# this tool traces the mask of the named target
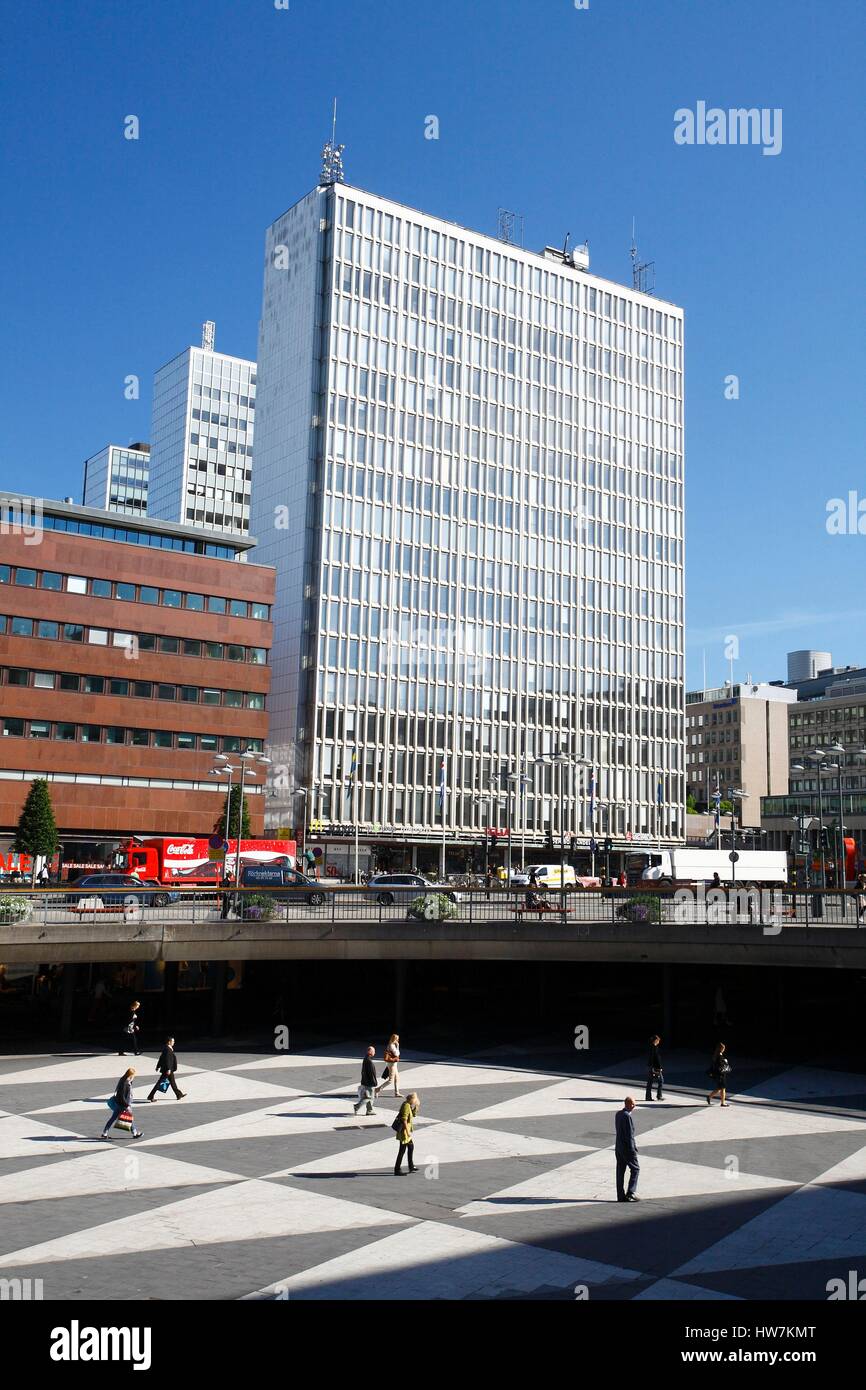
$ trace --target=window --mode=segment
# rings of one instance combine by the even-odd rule
[[[148,746],[149,740],[149,734],[148,730],[140,729],[132,729],[130,732],[130,741],[133,746]]]
[[[186,596],[186,606],[189,611],[204,612],[204,594],[188,593]]]
[[[206,751],[217,752],[218,739],[214,736],[208,735],[202,735],[200,738],[200,747],[201,751]]]
[[[155,605],[159,603],[159,590],[155,587],[142,585],[139,589],[139,601],[143,603]]]
[[[207,642],[205,645],[206,654],[208,658],[217,659],[223,659],[224,651],[223,644],[215,642]]]
[[[88,640],[89,644],[106,646],[108,642],[108,634],[107,630],[91,628],[88,635]]]
[[[27,686],[29,683],[29,671],[25,669],[11,668],[7,672],[7,684],[14,686]]]
[[[77,624],[68,623],[64,625],[64,640],[78,642],[83,642],[84,636],[84,630],[82,626]]]
[[[222,748],[224,752],[240,752],[240,739],[236,737],[224,737],[222,740]]]
[[[87,579],[83,577],[71,575],[67,576],[66,585],[67,592],[78,594],[86,594],[87,590]],[[109,587],[108,585],[110,594],[110,584]]]
[[[193,639],[183,639],[182,646],[182,650],[184,655],[196,657],[200,657],[202,644],[199,640]]]
[[[152,682],[132,682],[131,693],[135,698],[146,698],[148,699],[152,697]]]
[[[227,610],[227,602],[226,598],[210,595],[207,601],[207,608],[209,613],[218,614],[225,614]]]
[[[51,736],[51,726],[50,722],[42,721],[31,721],[30,726],[30,737],[37,739],[49,739]],[[73,728],[73,738],[74,736],[74,726],[70,726]]]
[[[12,736],[23,737],[25,730],[24,720],[16,718],[6,718],[4,722],[3,732],[5,736]]]
[[[121,727],[109,726],[106,730],[106,742],[110,744],[125,744],[125,729]]]
[[[80,688],[81,676],[74,674],[61,674],[59,678],[59,689],[67,692],[71,691],[78,692]]]
[[[28,618],[13,617],[11,623],[11,634],[13,635],[29,637],[33,635],[33,620]]]
[[[55,738],[61,741],[74,741],[76,736],[76,727],[74,723],[61,722],[56,724],[55,729]]]
[[[266,664],[267,656],[267,652],[265,648],[249,648],[249,659],[251,663],[258,664]]]
[[[245,657],[245,650],[243,646],[235,644],[229,644],[226,649],[226,653],[228,660],[237,661],[244,661]]]
[[[58,591],[62,591],[62,575],[55,572],[43,572],[42,577],[42,588],[47,590]]]
[[[112,635],[112,646],[116,648],[125,648],[134,650],[135,644],[135,640],[132,633],[115,631]]]
[[[234,599],[230,603],[230,612],[232,616],[246,618],[248,613],[248,605],[246,601]]]
[[[163,605],[170,608],[180,608],[182,603],[182,596],[179,591],[167,590],[163,590]]]
[[[101,727],[87,724],[80,726],[79,737],[82,742],[95,742],[97,743],[101,741]]]
[[[53,673],[36,671],[34,674],[34,679],[33,683],[35,688],[54,689],[56,678]]]
[[[261,603],[251,603],[251,617],[255,619],[265,620],[269,620],[269,605]]]
[[[57,640],[59,635],[59,623],[49,620],[39,620],[37,623],[37,637],[53,640]]]
[[[88,675],[83,677],[84,687],[84,693],[91,694],[104,694],[105,678],[101,676],[92,676]]]
[[[172,734],[167,731],[158,730],[154,732],[154,746],[161,748],[172,748]]]
[[[180,686],[180,701],[198,703],[199,692],[197,687],[187,686]]]
[[[251,693],[247,695],[247,707],[254,710],[263,710],[265,707],[265,698],[263,694],[259,693]]]
[[[11,579],[11,569],[9,565],[3,564],[0,567],[0,583],[9,583]]]
[[[118,600],[129,601],[134,601],[136,593],[136,585],[124,582],[118,582],[115,586],[115,596]]]
[[[157,684],[157,699],[174,701],[176,697],[176,687],[172,684]]]
[[[195,749],[196,736],[191,733],[178,733],[177,738],[177,747],[180,749],[191,750]]]
[[[202,692],[202,703],[208,705],[219,705],[221,701],[221,691],[214,689],[209,689],[205,688]]]
[[[109,689],[108,693],[113,696],[126,697],[129,692],[129,682],[125,679],[109,679]]]
[[[153,652],[156,651],[157,640],[155,634],[138,634],[138,643],[139,651]]]
[[[16,571],[16,582],[19,586],[36,588],[37,571],[33,569],[19,567]]]
[[[112,596],[112,587],[110,581],[103,579],[93,579],[91,582],[91,593],[93,596],[109,598]]]
[[[224,692],[224,702],[227,707],[238,708],[243,706],[243,692],[234,690],[228,690]]]
[[[164,636],[159,638],[159,648],[160,652],[171,654],[177,654],[179,651],[179,639],[175,637],[170,637]]]

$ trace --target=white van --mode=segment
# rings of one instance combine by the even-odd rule
[[[545,888],[554,888],[576,886],[577,881],[574,868],[569,865],[564,865],[564,876],[559,863],[551,864],[532,864],[527,866],[525,870],[512,874],[512,883],[521,886],[529,884],[531,875],[534,871],[538,885]]]

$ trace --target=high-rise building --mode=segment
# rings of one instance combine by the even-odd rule
[[[214,325],[204,324],[203,346],[188,348],[156,372],[153,395],[148,513],[153,517],[244,533],[248,531],[256,389],[256,362],[213,351]]]
[[[143,515],[147,512],[150,448],[146,443],[136,442],[125,446],[109,444],[84,462],[83,505],[131,515]]]
[[[252,520],[261,560],[277,569],[276,621],[270,706],[271,754],[284,767],[282,817],[301,818],[294,792],[305,789],[308,819],[333,835],[357,822],[366,845],[448,845],[468,849],[491,827],[511,827],[512,841],[532,847],[608,831],[617,841],[684,838],[683,677],[683,312],[676,306],[588,273],[587,251],[535,253],[338,182],[312,191],[270,226],[266,240]],[[563,751],[568,763],[540,762]]]

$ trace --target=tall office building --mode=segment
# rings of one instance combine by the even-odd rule
[[[333,825],[358,822],[364,840],[435,844],[444,827],[449,844],[470,846],[493,824],[535,847],[567,835],[609,834],[618,841],[684,837],[683,679],[683,313],[671,304],[589,274],[587,251],[534,253],[338,182],[315,189],[271,225],[266,240],[252,519],[260,560],[278,569],[270,709],[272,755],[286,766],[285,789],[306,788],[309,819]],[[570,761],[563,768],[537,761],[562,751]]]
[[[150,445],[136,441],[128,446],[108,445],[84,462],[83,505],[131,515],[145,515],[147,510],[150,454]]]
[[[248,533],[256,388],[256,363],[214,351],[214,324],[205,323],[202,346],[188,348],[156,372],[153,394],[148,512],[152,517],[244,533]]]

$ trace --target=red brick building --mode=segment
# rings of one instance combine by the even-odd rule
[[[249,538],[60,503],[4,496],[0,499],[0,848],[6,848],[33,777],[47,777],[66,859],[93,856],[98,842],[116,842],[132,834],[209,834],[224,802],[225,780],[209,776],[215,756],[265,748],[274,570],[241,561],[255,543]],[[249,802],[254,835],[263,832],[263,789],[250,786]],[[30,527],[19,524],[27,516],[39,518]]]

